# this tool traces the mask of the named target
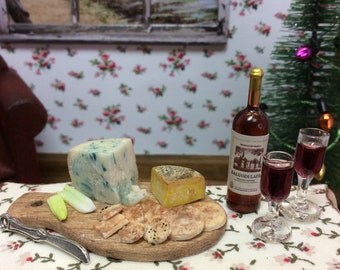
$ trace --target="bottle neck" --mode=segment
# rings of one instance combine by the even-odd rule
[[[251,76],[250,80],[248,96],[248,107],[256,108],[259,109],[260,105],[260,98],[262,81],[262,77],[258,76]]]

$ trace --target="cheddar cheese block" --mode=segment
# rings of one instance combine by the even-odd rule
[[[131,139],[125,138],[117,138],[115,139],[109,139],[95,140],[82,143],[74,147],[69,150],[67,160],[70,177],[74,186],[82,192],[93,199],[110,204],[116,204],[121,203],[127,205],[131,205],[137,202],[146,196],[146,190],[139,189],[138,184],[138,172],[135,155]]]
[[[205,197],[205,191],[206,187],[205,178],[198,172],[192,169],[180,166],[166,165],[158,166],[152,168],[151,173],[151,185],[150,185],[152,194],[156,197],[160,204],[166,207],[171,207],[188,203],[196,201]]]

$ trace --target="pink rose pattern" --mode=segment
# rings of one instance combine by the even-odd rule
[[[185,70],[186,66],[190,65],[190,59],[186,57],[186,51],[183,49],[175,49],[171,51],[170,52],[167,58],[167,62],[159,64],[165,70],[163,71],[170,70],[169,76],[175,76],[175,74]]]
[[[114,77],[118,77],[117,69],[118,70],[122,69],[121,68],[121,67],[117,65],[115,61],[110,59],[110,55],[107,54],[101,51],[99,53],[99,58],[97,59],[90,60],[90,63],[94,66],[96,66],[98,70],[95,74],[96,77],[104,77],[108,74],[109,74]]]
[[[180,131],[184,130],[183,126],[187,121],[182,118],[182,117],[178,115],[176,111],[171,108],[167,108],[167,113],[159,116],[159,119],[165,123],[165,126],[163,126],[162,130],[166,131],[164,130],[170,131],[174,128],[175,128]]]
[[[46,71],[52,68],[52,67],[55,62],[55,58],[51,57],[50,56],[50,51],[48,47],[42,47],[34,50],[31,59],[31,61],[26,61],[25,64],[26,65],[31,69],[35,69],[35,71],[37,75],[41,75],[42,71]]]
[[[58,50],[59,58],[53,54],[57,51],[48,46],[37,46],[23,64],[38,77],[37,82],[31,84],[32,90],[37,91],[40,81],[48,80],[49,88],[44,88],[42,96],[53,96],[54,103],[45,102],[49,115],[45,132],[55,132],[61,146],[67,146],[95,138],[124,136],[135,137],[138,151],[167,153],[179,151],[183,153],[197,149],[209,148],[209,152],[220,155],[225,154],[229,146],[229,139],[232,119],[241,108],[231,101],[237,92],[248,90],[229,86],[228,80],[247,82],[250,69],[255,65],[251,52],[238,49],[229,52],[225,59],[219,60],[214,46],[193,47],[201,52],[199,61],[205,62],[199,68],[192,57],[188,46],[172,46],[164,47],[165,52],[158,62],[151,61],[153,54],[159,48],[148,45],[136,45],[137,56],[134,64],[127,64],[123,57],[130,51],[130,46],[118,45],[99,47],[94,55],[85,60],[81,50],[70,45]],[[238,37],[241,26],[233,24],[237,20],[260,13],[264,4],[276,6],[274,3],[266,3],[262,0],[238,0],[230,2],[230,10],[235,20],[231,20],[227,34],[230,44]],[[273,27],[267,18],[262,15],[244,30],[258,35],[257,45],[251,41],[253,53],[262,55],[266,49],[261,40],[266,41],[271,35]],[[273,9],[271,16],[279,25],[286,17],[286,12]],[[13,56],[19,50],[12,44],[3,44],[1,49]],[[37,138],[37,147],[43,150],[47,143],[43,138]],[[173,148],[174,140],[180,140],[183,146],[179,148]],[[214,63],[218,60],[222,61],[223,69],[216,69]],[[151,144],[146,145],[145,135],[153,138]],[[194,68],[198,69],[196,76],[188,75]],[[210,136],[197,136],[197,132],[204,132]],[[100,135],[90,132],[101,129]],[[56,68],[66,62],[62,70]],[[223,87],[217,86],[219,81],[223,81]],[[212,120],[220,117],[219,124]],[[121,75],[124,71],[125,76],[123,81]],[[141,81],[140,85],[136,86],[136,81]],[[62,112],[67,110],[67,116]],[[174,83],[181,85],[174,87]],[[50,141],[52,136],[47,135]],[[69,151],[64,147],[64,152]],[[48,91],[54,91],[52,95]],[[111,49],[115,46],[116,51]],[[62,50],[64,55],[60,56]],[[167,100],[172,97],[172,101]],[[167,131],[166,135],[162,132]]]

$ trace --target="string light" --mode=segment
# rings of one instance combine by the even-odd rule
[[[319,121],[320,128],[328,132],[332,129],[334,123],[334,119],[330,112],[329,112],[327,103],[325,99],[323,98],[321,98],[317,100],[317,106],[320,114]]]

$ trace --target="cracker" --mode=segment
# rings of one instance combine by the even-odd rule
[[[227,221],[227,216],[225,210],[218,204],[214,202],[204,201],[199,201],[201,202],[197,202],[190,204],[195,208],[196,208],[200,211],[202,216],[204,220],[204,231],[212,231],[221,228]]]
[[[94,229],[98,231],[105,239],[108,238],[114,234],[118,231],[123,227],[129,223],[129,222],[125,217],[125,216],[121,214],[118,214],[108,220],[104,221],[97,222],[94,226]]]
[[[170,236],[172,240],[180,241],[189,240],[199,235],[203,231],[204,227],[204,220],[199,210],[190,205],[183,205],[177,206],[172,208],[168,213],[167,218],[169,220],[171,228],[171,236]]]
[[[118,235],[120,240],[120,242],[129,244],[137,242],[138,240],[142,238],[145,232],[145,225],[141,223],[137,222],[129,222],[129,224],[128,224],[118,231]]]

